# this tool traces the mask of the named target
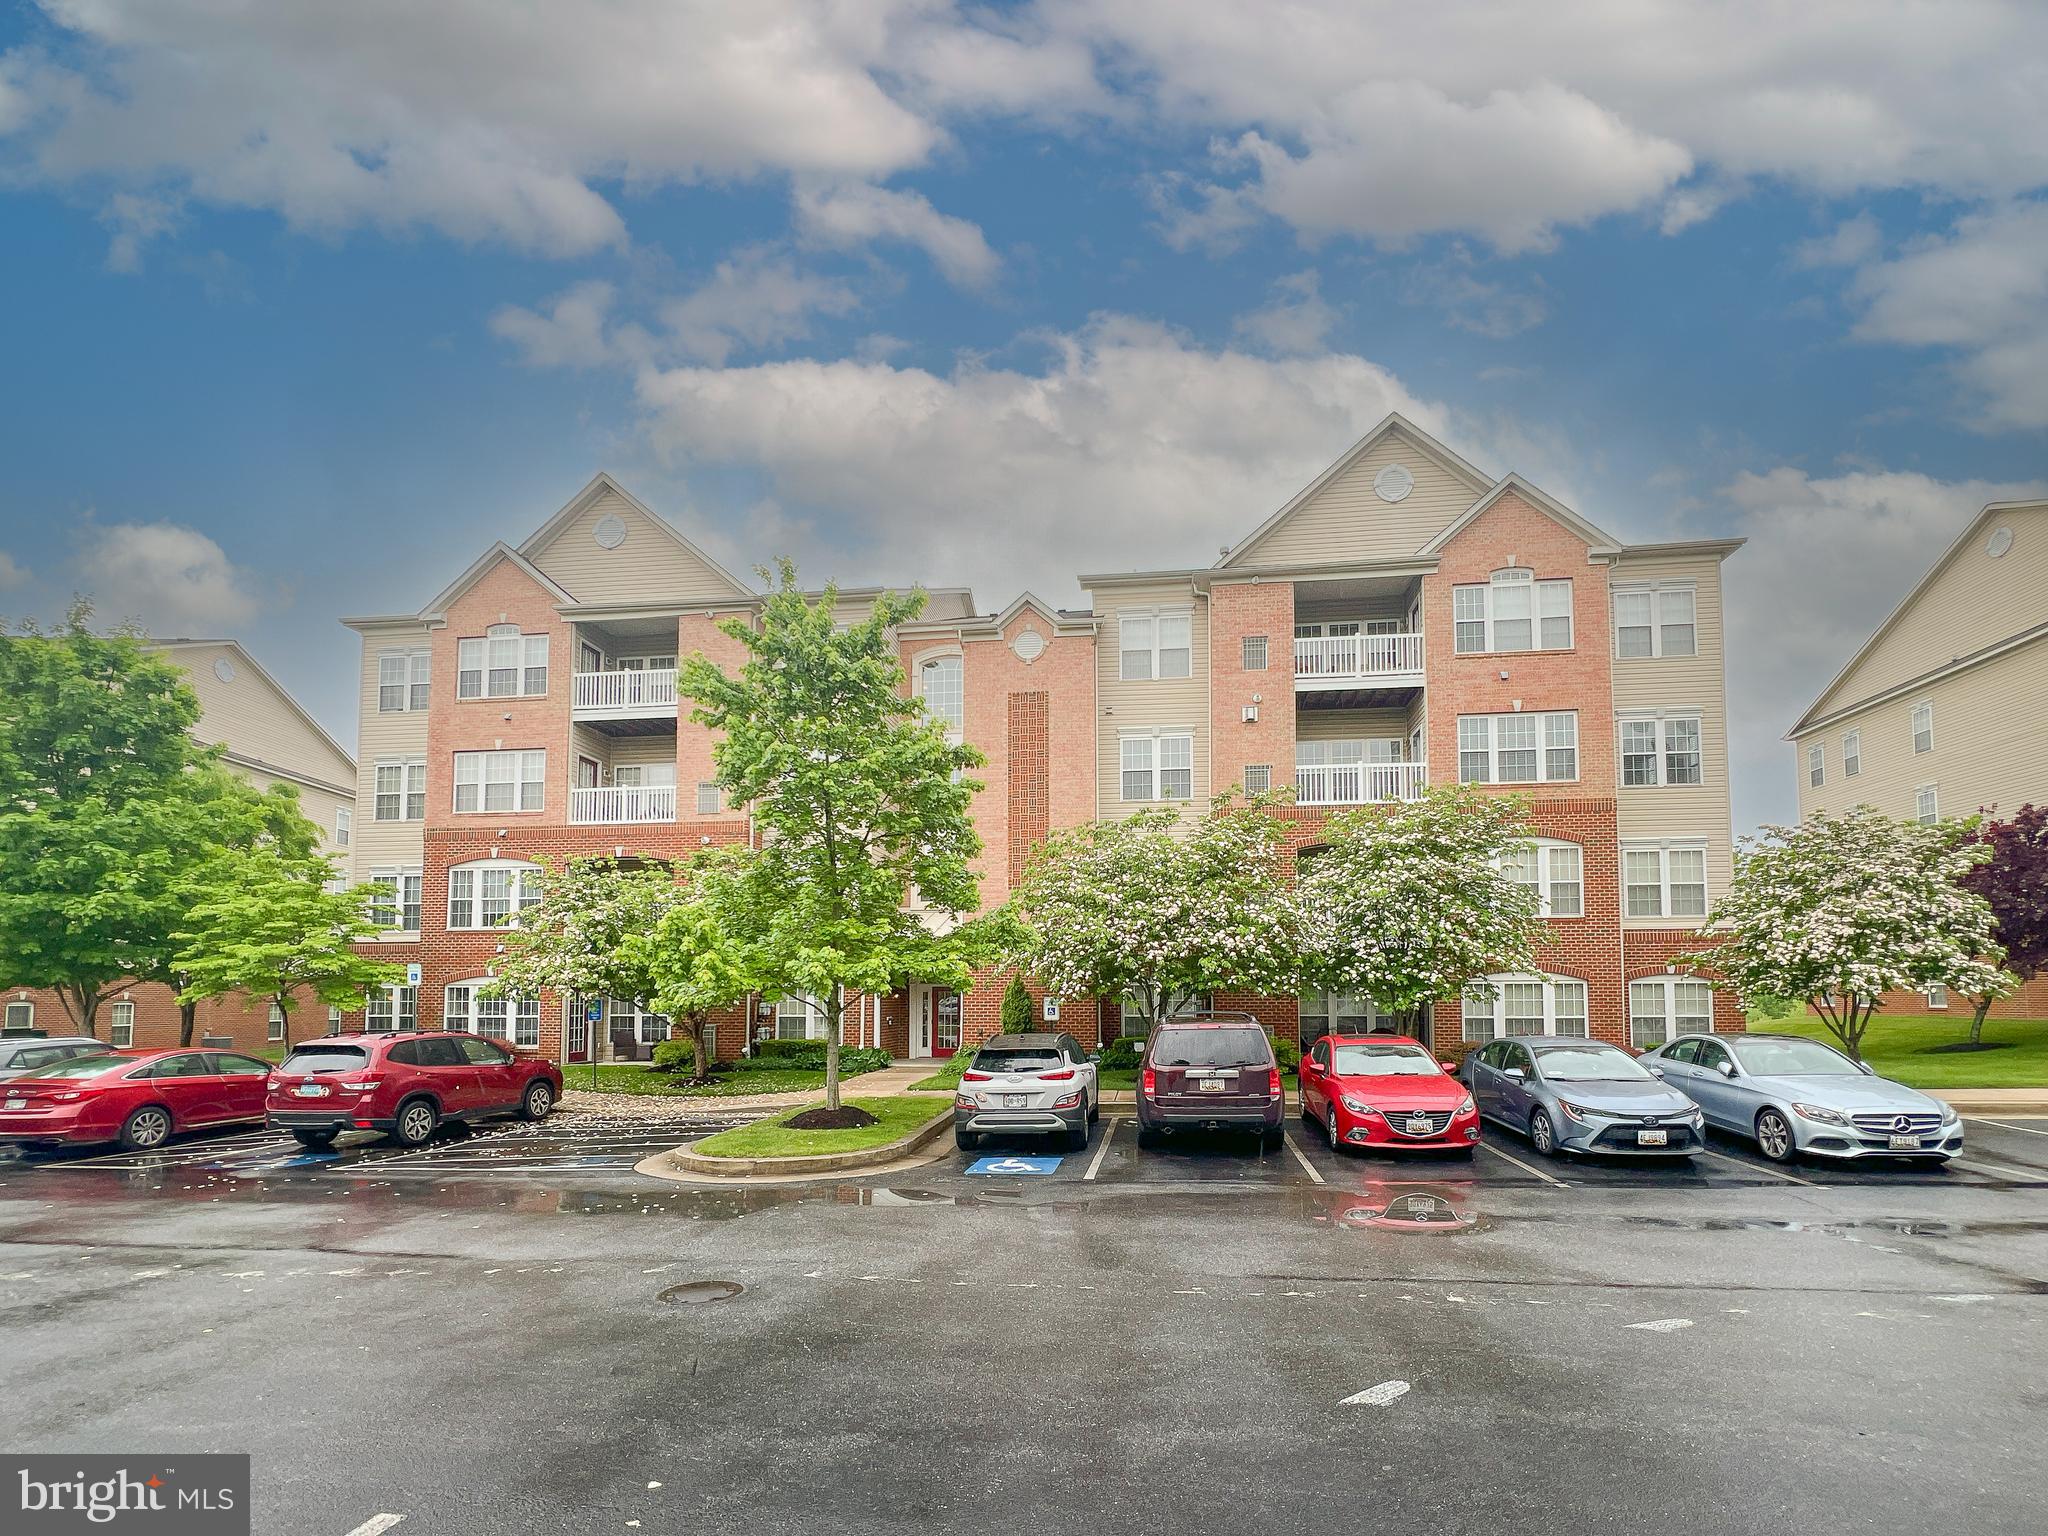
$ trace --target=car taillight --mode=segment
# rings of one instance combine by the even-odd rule
[[[966,1081],[991,1081],[992,1074],[974,1071],[964,1071],[961,1078]]]
[[[1069,1109],[1078,1107],[1081,1103],[1083,1098],[1083,1093],[1078,1090],[1056,1100],[1053,1106],[1056,1109]]]
[[[367,1092],[379,1087],[382,1079],[374,1078],[368,1078],[340,1082],[336,1086],[345,1090],[357,1092]]]
[[[1141,1081],[1141,1091],[1148,1096],[1156,1096],[1156,1074],[1152,1068],[1148,1067],[1142,1070]]]
[[[1040,1080],[1051,1081],[1063,1081],[1072,1080],[1075,1076],[1075,1072],[1071,1069],[1059,1070],[1039,1073]]]
[[[71,1090],[67,1091],[59,1091],[46,1095],[53,1100],[66,1102],[79,1100],[85,1096],[82,1090]]]
[[[1269,1077],[1268,1092],[1277,1097],[1283,1092],[1282,1072],[1276,1067],[1270,1071]]]

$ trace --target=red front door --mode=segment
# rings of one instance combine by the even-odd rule
[[[960,1048],[961,1039],[962,998],[960,992],[935,990],[932,995],[934,1015],[933,1040],[933,1054],[938,1057],[951,1057]]]

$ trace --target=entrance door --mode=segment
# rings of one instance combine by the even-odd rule
[[[573,1062],[584,1062],[590,1059],[591,1026],[585,1011],[587,1005],[572,1001],[567,1008],[565,1023],[565,1055],[567,1060]]]
[[[961,1039],[962,997],[959,992],[950,990],[936,990],[932,992],[934,1020],[932,1035],[932,1053],[939,1057],[951,1057],[959,1050]]]
[[[910,989],[911,1018],[910,1023],[910,1055],[914,1058],[932,1056],[934,1043],[934,989],[924,985],[913,985]]]

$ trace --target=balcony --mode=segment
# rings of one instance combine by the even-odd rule
[[[677,717],[677,669],[672,667],[578,672],[573,676],[572,717],[579,722],[595,724],[638,721],[674,721]]]
[[[590,788],[575,788],[570,791],[569,822],[573,825],[591,825],[671,823],[676,820],[676,788],[672,785],[616,785]]]
[[[1428,783],[1427,764],[1420,762],[1363,763],[1298,764],[1295,778],[1296,804],[1304,806],[1348,806],[1420,799]]]
[[[1322,636],[1294,639],[1295,691],[1305,692],[1415,688],[1423,685],[1423,637],[1419,632]]]

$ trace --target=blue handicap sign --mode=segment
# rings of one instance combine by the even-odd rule
[[[970,1174],[1001,1175],[1049,1175],[1055,1172],[1062,1161],[1061,1157],[1019,1156],[990,1156],[977,1159],[965,1171]]]

